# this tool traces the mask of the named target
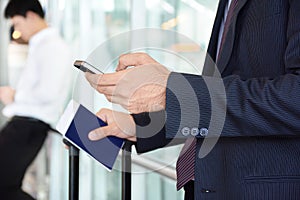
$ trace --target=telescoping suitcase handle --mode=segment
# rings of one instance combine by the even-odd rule
[[[67,141],[68,140],[63,139],[63,141],[69,148],[69,200],[79,200],[79,149]],[[129,141],[126,141],[122,149],[122,200],[131,200],[131,167],[132,163],[131,156],[131,152],[133,143]]]
[[[122,200],[131,200],[131,164],[132,166],[131,154],[133,142],[129,141],[125,141],[124,145],[122,149]]]
[[[67,141],[68,140],[63,139],[63,141],[69,148],[69,200],[79,200],[79,149]]]

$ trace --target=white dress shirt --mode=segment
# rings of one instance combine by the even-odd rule
[[[231,4],[232,0],[228,0],[228,2],[225,9],[224,14],[224,15],[221,25],[219,35],[218,42],[218,46],[217,51],[216,58],[218,58],[220,47],[223,34],[224,31],[224,27],[227,16],[229,9],[229,8]]]
[[[3,110],[3,114],[8,117],[19,116],[32,117],[43,121],[53,126],[55,125],[65,106],[66,102],[70,96],[71,87],[73,78],[72,73],[72,60],[71,51],[59,35],[57,31],[51,28],[46,28],[32,36],[29,42],[28,58],[27,59],[26,65],[18,81],[14,102],[6,106]]]

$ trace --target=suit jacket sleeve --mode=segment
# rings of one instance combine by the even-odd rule
[[[164,111],[160,111],[158,112],[148,113],[132,114],[133,117],[136,124],[137,141],[135,145],[136,149],[138,153],[142,153],[150,151],[159,148],[176,145],[184,142],[184,140],[172,139],[167,139],[166,136],[164,123],[165,121],[165,113]]]
[[[181,135],[181,130],[185,127],[209,128],[208,136],[215,136],[219,134],[223,137],[250,136],[299,136],[300,124],[300,45],[300,4],[296,1],[290,1],[290,7],[288,15],[287,36],[288,40],[285,51],[284,60],[284,65],[285,72],[283,75],[271,78],[263,77],[244,79],[237,75],[231,75],[221,78],[185,74],[171,73],[168,80],[166,97],[167,99],[166,109],[168,117],[166,123],[166,129],[167,137],[171,138],[176,137]],[[218,127],[221,123],[222,127]]]

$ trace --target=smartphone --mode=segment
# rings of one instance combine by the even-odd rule
[[[103,121],[82,105],[73,100],[71,100],[68,105],[60,119],[56,127],[59,132],[63,135],[63,138],[75,146],[79,149],[85,152],[89,156],[104,166],[107,170],[112,171],[113,167],[119,153],[124,143],[124,139],[118,138],[113,136],[109,136],[97,141],[93,141],[89,140],[88,135],[90,131],[103,126],[108,125]]]
[[[103,74],[103,72],[99,70],[92,65],[85,61],[80,60],[76,60],[74,63],[74,66],[80,70],[84,72],[88,72],[94,74]]]

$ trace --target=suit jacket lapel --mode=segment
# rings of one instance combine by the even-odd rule
[[[222,48],[221,52],[219,52],[220,56],[218,62],[217,60],[217,65],[220,73],[222,74],[222,73],[225,69],[228,63],[232,53],[234,43],[235,35],[236,23],[238,15],[241,10],[244,6],[248,0],[238,0],[238,4],[235,10],[234,11],[231,23],[229,26],[227,35]]]

